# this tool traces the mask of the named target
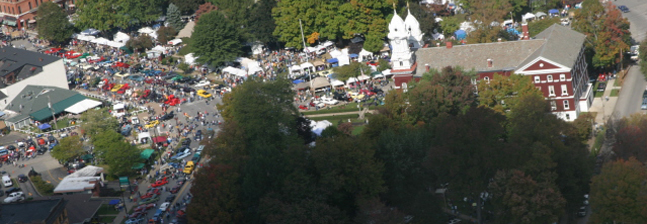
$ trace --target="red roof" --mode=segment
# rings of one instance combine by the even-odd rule
[[[158,136],[154,138],[153,137],[153,142],[155,143],[166,142],[167,140],[168,139],[164,136]]]

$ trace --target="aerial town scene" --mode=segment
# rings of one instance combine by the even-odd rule
[[[639,0],[0,0],[0,224],[76,224],[105,223],[128,224],[479,224],[647,224],[647,62],[647,1]]]

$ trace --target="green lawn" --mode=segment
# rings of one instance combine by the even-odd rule
[[[601,91],[603,92],[597,91],[597,89],[600,84],[600,82],[597,82],[595,85],[593,90],[595,91],[595,97],[602,97],[604,93],[605,92]]]
[[[114,208],[115,207],[107,204],[102,204],[97,213],[99,215],[115,215],[119,213],[119,211]]]
[[[338,113],[347,112],[360,111],[357,107],[357,103],[354,102],[342,105],[337,105],[328,109],[321,109],[314,111],[301,112],[305,115],[325,114],[332,113]],[[373,110],[378,109],[385,106],[369,106],[369,110]]]
[[[178,54],[183,56],[192,52],[190,42],[190,38],[180,38],[182,39],[182,43],[187,44],[178,51]]]
[[[352,132],[352,135],[358,135],[362,133],[364,128],[367,126],[365,125],[361,125],[359,126],[355,126]]]
[[[611,93],[610,94],[611,97],[618,96],[619,92],[619,89],[612,89]]]

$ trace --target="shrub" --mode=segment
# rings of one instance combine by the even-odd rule
[[[41,195],[45,196],[49,196],[53,194],[54,186],[51,184],[44,181],[41,176],[34,176],[30,178],[34,186],[38,191]]]

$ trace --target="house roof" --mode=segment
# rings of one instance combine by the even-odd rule
[[[440,70],[444,67],[450,66],[454,67],[459,66],[467,70],[474,68],[475,70],[480,71],[512,70],[520,65],[522,61],[538,50],[541,46],[545,44],[546,40],[526,40],[522,41],[513,41],[463,45],[457,45],[450,48],[442,47],[420,48],[415,52],[416,58],[418,64],[416,74],[424,74],[427,65],[432,68]],[[492,59],[492,67],[488,67],[488,59]]]
[[[56,87],[28,85],[17,95],[5,109],[21,114],[10,119],[11,120],[24,119],[25,114],[26,115],[30,116],[36,120],[42,120],[51,116],[51,111],[48,106],[49,101],[50,102],[55,113],[60,113],[65,109],[86,98],[77,92]]]
[[[9,224],[18,223],[54,223],[65,207],[66,202],[62,199],[53,199],[51,200],[39,200],[8,204],[4,204],[0,212],[0,223],[5,223]]]
[[[16,74],[16,80],[21,80],[43,71],[43,67],[49,64],[62,59],[57,57],[41,53],[10,47],[2,47],[0,50],[0,77],[4,77],[12,73]],[[8,86],[4,82],[0,82],[0,87]]]
[[[95,215],[102,203],[101,200],[91,200],[91,194],[70,194],[72,195],[67,195],[51,196],[50,198],[56,199],[61,198],[67,201],[66,207],[69,220],[69,223],[83,223],[86,221],[88,221]]]
[[[416,72],[417,75],[424,73],[427,65],[435,69],[441,69],[448,66],[460,66],[465,69],[474,69],[481,72],[491,71],[514,70],[529,63],[538,57],[542,57],[564,66],[573,67],[580,52],[586,36],[569,28],[555,24],[538,34],[533,40],[524,40],[478,44],[456,45],[449,49],[444,47],[421,48],[415,52],[418,65]],[[488,59],[492,59],[492,66],[488,68]]]
[[[547,41],[541,48],[523,62],[522,65],[526,64],[538,57],[542,57],[567,67],[573,67],[578,57],[586,37],[587,36],[564,26],[558,24],[554,24],[535,36],[535,39],[543,39]]]

